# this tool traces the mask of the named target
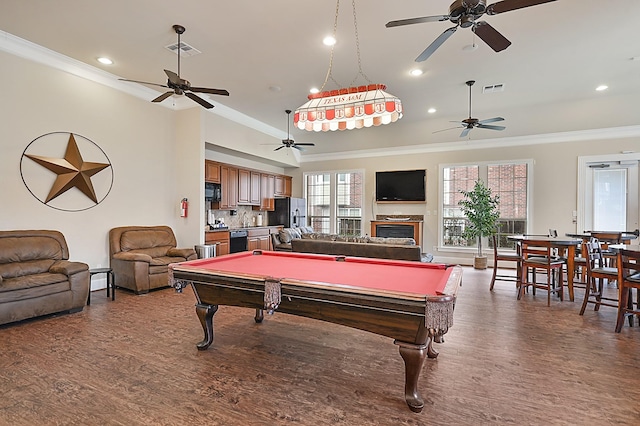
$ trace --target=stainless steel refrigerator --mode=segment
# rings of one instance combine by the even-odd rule
[[[306,212],[306,200],[302,198],[275,198],[275,208],[273,212],[269,212],[268,215],[269,225],[273,226],[278,225],[285,225],[283,226],[293,228],[307,225]]]

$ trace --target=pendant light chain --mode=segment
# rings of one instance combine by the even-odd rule
[[[333,59],[337,30],[339,11],[340,0],[337,0],[336,7],[335,16],[334,21],[333,34],[334,43],[331,48],[329,66],[325,79],[321,87],[320,91],[322,92],[329,79],[335,83],[339,88],[340,86],[333,77],[332,72]]]
[[[371,81],[363,71],[362,68],[357,21],[357,18],[355,0],[352,0],[352,8],[354,27],[355,39],[357,56],[358,72],[349,86],[353,86],[357,80],[358,76],[362,76],[370,85]],[[329,67],[323,84],[320,91],[323,91],[328,81],[332,80],[338,87],[342,86],[333,78],[332,72],[334,53],[335,43],[331,49]],[[340,0],[337,0],[336,7],[333,31],[333,37],[335,41],[336,39],[340,4]]]
[[[356,46],[357,55],[358,69],[358,73],[354,79],[349,86],[354,86],[359,74],[371,85],[371,82],[362,69],[360,50],[358,31],[356,11],[355,0],[352,0],[353,17],[355,34]]]

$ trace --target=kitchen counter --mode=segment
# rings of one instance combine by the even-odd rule
[[[258,226],[236,227],[232,227],[221,229],[217,229],[205,230],[205,232],[215,232],[230,231],[245,230],[266,229],[282,227],[282,225],[266,225],[262,226]]]

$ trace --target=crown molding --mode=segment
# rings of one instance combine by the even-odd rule
[[[1,30],[0,31],[0,50],[16,56],[60,70],[71,74],[106,86],[144,100],[149,101],[158,96],[161,92],[140,84],[122,81],[118,80],[123,77],[112,74],[101,69],[71,58],[49,49]],[[207,95],[200,95],[216,107],[207,111],[278,139],[286,138],[286,133],[217,102]],[[173,97],[174,102],[166,102],[158,103],[159,106],[175,110],[180,110],[195,107],[192,101],[185,97]]]
[[[561,143],[607,139],[618,139],[636,137],[640,137],[640,125],[628,126],[585,130],[564,132],[511,137],[476,140],[471,142],[467,141],[416,145],[377,149],[353,151],[346,151],[327,154],[314,154],[302,156],[300,163],[375,157],[386,157],[394,155],[408,155],[439,152],[450,152],[474,149],[480,149]]]

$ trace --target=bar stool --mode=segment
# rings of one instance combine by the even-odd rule
[[[107,293],[107,299],[110,295],[110,287],[111,289],[111,297],[113,302],[115,299],[115,276],[111,268],[103,267],[105,268],[94,268],[89,270],[90,278],[89,295],[88,293],[87,305],[90,305],[91,291],[91,280],[94,275],[101,274],[106,274],[107,280],[107,287],[106,285]]]
[[[587,246],[586,265],[587,270],[586,275],[587,280],[584,298],[579,315],[583,315],[588,303],[595,304],[594,311],[598,311],[601,306],[618,307],[619,303],[618,298],[604,297],[603,292],[604,286],[603,284],[604,280],[610,281],[614,281],[618,279],[618,268],[606,266],[600,243],[597,238],[592,238],[591,241],[585,243]]]
[[[632,315],[640,315],[640,307],[636,304],[635,310],[632,295],[632,291],[635,287],[638,299],[640,298],[640,251],[620,249],[618,253],[618,281],[620,298],[615,332],[620,333],[623,324],[625,316],[629,316],[629,325],[633,326],[633,319]],[[640,304],[640,299],[636,302]]]
[[[552,292],[556,292],[562,301],[563,299],[563,266],[567,261],[554,255],[551,241],[547,240],[525,240],[521,242],[522,260],[520,264],[521,269],[517,300],[521,299],[523,292],[528,286],[532,286],[534,296],[536,288],[546,289],[548,293],[547,296],[547,305],[550,306],[550,296]],[[537,282],[535,271],[539,269],[545,270],[546,276],[546,283]],[[551,276],[557,272],[559,276],[557,288]],[[529,281],[528,272],[529,267],[533,270],[532,281]]]
[[[492,238],[494,257],[493,273],[490,285],[490,291],[493,291],[495,281],[508,281],[518,283],[520,280],[520,263],[521,259],[520,250],[520,245],[516,242],[516,253],[498,253],[498,243],[497,238],[494,234]],[[498,261],[503,261],[516,262],[516,276],[497,273],[498,269]]]

